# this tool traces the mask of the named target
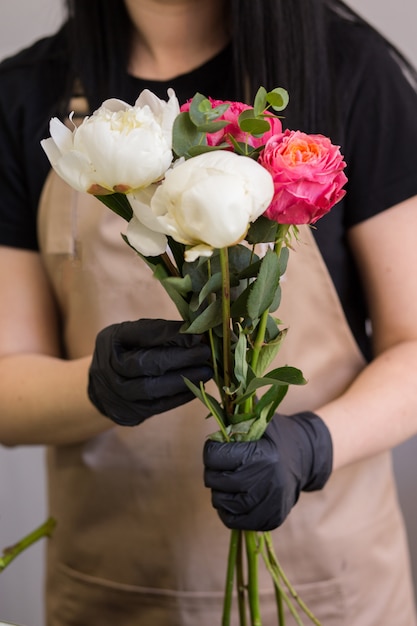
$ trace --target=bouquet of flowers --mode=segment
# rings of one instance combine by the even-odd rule
[[[172,89],[164,102],[145,89],[133,107],[117,99],[108,100],[93,114],[72,130],[55,118],[50,123],[51,137],[41,143],[55,171],[74,188],[94,195],[128,222],[124,239],[143,258],[173,300],[184,322],[182,332],[205,333],[211,346],[213,370],[218,396],[210,395],[203,384],[186,383],[217,423],[214,439],[227,442],[259,440],[290,386],[306,384],[301,371],[292,365],[269,369],[287,332],[275,315],[281,300],[280,282],[300,224],[313,224],[344,196],[345,177],[343,156],[327,137],[282,129],[279,113],[288,105],[288,93],[280,87],[269,92],[261,86],[252,105],[214,100],[198,93],[181,108]],[[246,624],[248,610],[252,626],[262,625],[258,586],[258,562],[261,555],[272,577],[276,593],[279,625],[284,625],[284,603],[300,625],[300,609],[315,623],[319,623],[292,588],[277,560],[268,532],[231,531],[222,626],[229,625],[235,580],[241,625]]]

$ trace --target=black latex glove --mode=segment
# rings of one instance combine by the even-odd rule
[[[271,530],[281,525],[298,499],[301,490],[312,491],[321,489],[327,481],[332,469],[333,451],[331,437],[327,427],[320,417],[310,412],[303,412],[291,416],[275,415],[260,441],[250,442],[222,443],[207,440],[204,450],[205,485],[212,489],[212,502],[224,524],[233,529],[265,531]]]
[[[142,320],[111,325],[103,330],[97,335],[95,349],[89,373],[88,396],[100,412],[118,424],[132,426],[139,424],[150,416],[170,410],[191,400],[195,397],[187,388],[182,377],[190,379],[197,386],[200,380],[205,382],[211,378],[213,372],[209,365],[210,353],[209,346],[202,342],[202,335],[183,334],[179,332],[182,322],[153,319]]]

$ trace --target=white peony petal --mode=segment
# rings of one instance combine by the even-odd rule
[[[212,256],[213,252],[213,248],[209,246],[203,245],[205,244],[201,244],[190,248],[185,251],[184,257],[187,262],[192,262],[196,260],[200,257],[208,257]]]
[[[49,128],[51,136],[60,152],[64,153],[68,151],[72,148],[73,144],[73,138],[74,134],[66,125],[61,122],[58,118],[55,117],[50,120]]]
[[[155,232],[148,228],[143,224],[134,216],[129,222],[126,233],[127,238],[131,246],[140,253],[145,256],[158,256],[166,251],[167,243],[167,239],[165,235]]]

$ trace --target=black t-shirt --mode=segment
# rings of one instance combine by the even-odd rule
[[[317,223],[314,233],[337,290],[352,330],[365,355],[370,356],[365,330],[366,307],[356,268],[346,243],[346,229],[412,196],[417,194],[417,94],[393,54],[380,38],[372,35],[364,26],[337,18],[333,24],[332,39],[337,79],[336,94],[342,113],[341,145],[348,167],[347,196],[331,212]],[[59,113],[61,99],[66,87],[67,61],[63,55],[62,31],[56,35],[45,39],[0,64],[0,245],[37,250],[36,222],[39,197],[49,168],[49,163],[40,146],[40,140],[49,135],[48,126],[50,117]],[[234,99],[231,54],[228,48],[202,67],[166,82],[140,80],[126,75],[124,94],[108,94],[132,103],[145,86],[162,98],[167,98],[167,87],[173,87],[181,103],[198,91],[217,99]]]

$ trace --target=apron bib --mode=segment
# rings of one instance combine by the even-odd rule
[[[135,428],[117,427],[83,443],[50,448],[48,452],[50,511],[59,523],[48,547],[47,608],[48,626],[220,626],[229,531],[223,527],[210,503],[210,493],[203,485],[202,449],[206,435],[217,429],[214,420],[205,420],[206,409],[196,400],[178,409],[154,417]],[[298,592],[325,626],[415,626],[415,619],[405,536],[396,498],[388,452],[335,472],[322,492],[303,494],[284,525],[273,533],[278,557]],[[111,323],[147,317],[178,319],[177,310],[144,263],[123,241],[120,235],[127,224],[91,196],[73,191],[51,171],[42,194],[39,216],[39,239],[44,262],[61,314],[65,357],[71,359],[91,354],[98,330]],[[288,270],[282,281],[283,295],[279,315],[290,328],[274,366],[288,364],[301,368],[309,383],[304,387],[290,389],[280,411],[289,412],[316,408],[340,394],[364,366],[364,361],[351,334],[331,280],[308,226],[301,229],[302,240],[290,257]],[[263,586],[264,626],[274,626],[278,622],[269,577],[266,573]]]

